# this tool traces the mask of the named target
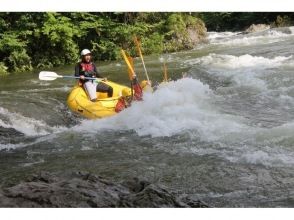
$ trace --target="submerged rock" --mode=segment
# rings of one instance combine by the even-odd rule
[[[5,128],[1,126],[0,127],[0,137],[3,138],[13,136],[24,136],[24,134],[18,131],[13,128]]]
[[[86,173],[82,173],[78,172],[66,177],[62,177],[52,174],[44,172],[37,176],[32,177],[30,180],[8,188],[0,189],[0,207],[209,207],[200,201],[193,200],[186,196],[181,199],[163,187],[135,178],[129,181],[124,182],[120,184],[111,182],[101,177]]]
[[[0,144],[5,145],[9,144],[13,144],[17,143],[24,138],[24,134],[20,132],[13,128],[9,128],[1,127],[0,125]],[[5,149],[5,147],[1,147],[3,148],[0,148],[0,151],[4,149]]]

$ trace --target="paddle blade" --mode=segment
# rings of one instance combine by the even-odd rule
[[[54,80],[58,78],[62,78],[62,76],[59,76],[57,73],[48,71],[41,71],[39,74],[39,79],[41,80],[45,80],[50,81]]]
[[[129,77],[131,81],[136,75],[132,66],[130,63],[130,62],[124,50],[122,48],[121,53],[128,67],[129,73],[132,73],[128,75],[130,76]]]

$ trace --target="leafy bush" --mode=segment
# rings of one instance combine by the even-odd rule
[[[7,71],[8,67],[7,68],[3,62],[0,62],[0,76],[7,75]]]
[[[21,72],[27,70],[31,70],[32,68],[31,64],[31,60],[27,53],[26,49],[25,49],[27,42],[23,41],[21,41],[19,36],[15,33],[9,33],[9,32],[1,35],[0,45],[1,59],[3,64],[2,65],[2,69],[6,71],[8,70],[16,72]]]
[[[168,18],[166,22],[167,33],[165,35],[165,47],[167,52],[171,52],[176,51],[187,49],[192,49],[200,40],[206,36],[206,31],[205,24],[199,19],[190,15],[183,13],[178,13],[176,14],[171,14]],[[191,33],[193,32],[194,39],[192,39]]]
[[[159,34],[160,33],[154,33],[146,37],[142,38],[142,44],[143,52],[146,54],[150,54],[155,53],[159,54],[163,52],[164,50],[164,36]]]
[[[68,64],[77,61],[78,57],[78,53],[79,51],[77,43],[75,41],[75,37],[79,37],[82,35],[79,28],[72,23],[70,18],[61,15],[56,13],[47,13],[46,19],[41,30],[40,40],[45,40],[47,43],[47,48],[50,49],[50,57],[48,58],[53,58],[52,64],[55,65]]]
[[[273,27],[280,27],[291,26],[292,24],[292,22],[290,18],[288,18],[290,17],[286,15],[282,16],[278,15],[275,21],[276,22],[274,22],[270,25]]]
[[[91,50],[95,59],[104,60],[113,60],[121,58],[120,52],[120,48],[127,49],[133,57],[137,54],[133,40],[133,36],[136,35],[141,38],[144,54],[159,53],[184,49],[191,47],[188,36],[187,27],[195,27],[200,28],[205,24],[198,21],[199,19],[187,13],[147,13],[143,12],[135,13],[123,12],[107,13],[93,13],[77,12],[55,13],[50,12],[44,13],[22,12],[23,13],[0,12],[0,29],[3,31],[0,34],[0,70],[2,73],[7,72],[18,72],[31,70],[36,67],[39,68],[50,68],[61,65],[70,64],[77,62],[79,58],[79,54],[82,49],[87,48]]]
[[[8,58],[9,67],[10,65],[12,70],[12,71],[17,72],[29,71],[33,69],[31,63],[31,59],[27,54],[24,48],[23,50],[19,51],[13,51]]]

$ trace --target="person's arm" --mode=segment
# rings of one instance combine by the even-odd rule
[[[103,78],[99,72],[95,64],[93,62],[93,70],[95,73],[97,78]]]
[[[77,65],[76,63],[75,70],[75,75],[76,77],[80,77],[80,78],[79,82],[82,83],[84,83],[85,82],[84,77],[85,72],[81,70],[81,66],[79,62]]]
[[[76,63],[75,70],[75,76],[78,77],[81,75],[80,66],[79,62],[77,65]]]

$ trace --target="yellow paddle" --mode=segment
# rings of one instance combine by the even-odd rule
[[[134,65],[133,58],[132,57],[127,55],[127,59],[128,59],[131,66],[131,70],[130,68],[128,68],[128,72],[129,76],[133,76],[134,69]]]
[[[125,52],[122,48],[121,50],[121,53],[128,67],[129,77],[130,80],[133,80],[136,75],[134,69],[131,64],[130,61]]]
[[[140,43],[137,38],[138,37],[134,36],[134,43],[136,44],[137,50],[141,59],[144,69],[147,81],[150,82],[147,71],[147,69],[146,69],[143,57],[141,50]]]
[[[132,58],[127,56],[124,50],[122,48],[121,53],[128,67],[129,78],[131,82],[132,99],[138,101],[142,100],[143,92],[141,87],[136,76],[133,66],[133,62]]]

